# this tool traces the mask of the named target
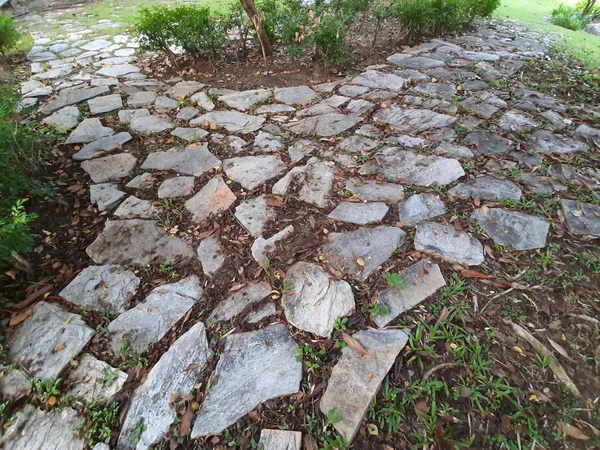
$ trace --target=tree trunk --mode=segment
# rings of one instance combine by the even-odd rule
[[[264,58],[268,57],[272,55],[273,51],[266,32],[263,21],[263,16],[257,12],[254,0],[240,0],[241,5],[242,5],[255,29],[262,51]]]

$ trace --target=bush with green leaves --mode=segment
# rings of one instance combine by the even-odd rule
[[[5,57],[8,51],[9,51],[15,46],[19,39],[19,34],[16,29],[15,23],[11,17],[5,14],[0,13],[0,56]]]
[[[22,122],[17,110],[20,96],[17,87],[9,80],[0,80],[0,266],[5,265],[7,260],[12,259],[13,252],[22,255],[30,251],[33,246],[33,239],[30,233],[30,226],[36,215],[26,213],[26,198],[43,190],[41,184],[32,176],[36,173],[44,144],[44,138],[32,125]]]
[[[556,25],[565,28],[576,31],[581,29],[588,25],[592,20],[592,16],[588,15],[584,15],[583,11],[564,4],[561,4],[551,11],[551,22]]]
[[[173,57],[172,47],[180,47],[188,54],[196,59],[205,58],[213,61],[220,53],[227,43],[226,23],[222,17],[211,14],[210,8],[193,5],[181,5],[172,8],[168,7],[160,7],[144,8],[140,9],[136,22],[136,30],[139,36],[140,45],[143,50],[161,50]]]

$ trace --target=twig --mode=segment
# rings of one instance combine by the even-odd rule
[[[457,363],[443,363],[433,367],[426,372],[422,378],[422,382],[426,382],[434,373],[440,370],[451,368],[454,368],[463,367],[463,364]]]
[[[578,318],[595,324],[600,324],[600,321],[596,319],[586,315],[580,314],[573,314],[571,313],[567,315],[574,318]]]
[[[552,352],[551,352],[538,340],[525,329],[519,325],[511,322],[508,322],[512,327],[516,335],[525,341],[534,348],[534,350],[542,356],[548,358],[548,365],[557,377],[575,396],[579,397],[581,394],[577,387],[570,378],[562,366]]]

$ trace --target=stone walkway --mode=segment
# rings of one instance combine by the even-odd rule
[[[124,35],[90,38],[87,31],[72,29],[58,42],[39,35],[30,54],[32,77],[22,84],[23,106],[37,107],[42,123],[66,132],[65,141],[89,178],[90,201],[108,217],[104,229],[86,249],[91,263],[59,295],[68,303],[90,310],[110,309],[115,315],[107,329],[108,345],[117,355],[126,341],[130,349],[141,353],[160,340],[206,296],[204,288],[233,258],[216,234],[198,241],[194,234],[156,222],[158,203],[168,198],[180,201],[198,229],[210,229],[217,214],[239,222],[249,236],[246,246],[258,265],[268,269],[268,258],[282,243],[291,242],[306,223],[279,221],[276,232],[264,234],[265,225],[278,221],[289,207],[282,199],[292,198],[319,211],[338,232],[329,233],[318,263],[311,257],[287,267],[284,289],[279,301],[272,298],[272,286],[266,282],[249,283],[214,301],[218,306],[178,338],[153,367],[131,397],[116,448],[146,450],[161,441],[177,417],[170,403],[176,393],[186,397],[203,378],[210,358],[217,358],[212,384],[191,427],[191,439],[218,434],[266,400],[298,393],[304,375],[293,332],[297,329],[329,338],[337,319],[354,314],[356,287],[369,277],[384,277],[381,268],[400,247],[416,249],[421,255],[400,273],[405,287],[391,286],[381,291],[374,302],[382,314],[373,317],[373,327],[353,334],[367,352],[344,348],[319,404],[323,415],[335,410],[341,420],[334,427],[350,442],[356,434],[371,401],[409,336],[388,325],[447,284],[439,265],[480,266],[488,257],[479,236],[467,232],[469,222],[479,225],[496,244],[520,251],[545,248],[553,228],[545,217],[518,212],[506,205],[534,195],[561,196],[571,184],[585,185],[600,199],[600,170],[585,166],[557,162],[556,157],[574,157],[599,149],[600,132],[579,119],[583,114],[516,82],[514,76],[527,61],[543,57],[549,46],[542,35],[507,24],[490,24],[472,35],[428,42],[397,54],[351,78],[318,85],[231,91],[193,81],[152,79],[141,73],[142,62],[134,55],[136,40]],[[31,377],[54,380],[76,361],[78,368],[69,373],[70,393],[86,404],[118,395],[128,376],[85,351],[96,332],[82,316],[62,311],[59,305],[41,300],[9,340],[10,361],[22,366],[0,380],[2,395],[17,399]],[[73,432],[81,423],[73,408],[48,413],[28,406],[0,440],[5,449],[84,449],[84,444]],[[199,260],[203,272],[152,289],[137,305],[131,301],[143,287],[133,267],[161,263],[183,268]],[[572,234],[600,237],[600,207],[564,196],[561,216]],[[261,325],[248,332],[230,334],[220,355],[213,354],[205,328],[231,320]],[[264,429],[260,436],[265,449],[301,449],[301,433]],[[134,137],[170,136],[177,144],[165,151],[141,152],[133,146]],[[476,199],[471,217],[448,217],[451,202]],[[418,188],[435,187],[432,192],[408,194]],[[117,127],[106,115],[118,116]]]

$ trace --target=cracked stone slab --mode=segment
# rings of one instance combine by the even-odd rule
[[[224,103],[228,106],[242,111],[246,111],[256,104],[267,101],[271,96],[271,91],[268,89],[253,89],[255,90],[250,90],[232,93],[220,96],[218,100]]]
[[[445,83],[421,83],[412,88],[418,93],[447,100],[452,100],[456,95],[456,88],[453,84]]]
[[[215,107],[213,102],[208,95],[204,92],[200,92],[195,94],[190,97],[190,100],[196,103],[197,106],[206,111],[213,111]]]
[[[472,158],[475,156],[471,150],[466,147],[459,145],[454,145],[449,143],[443,142],[437,146],[434,150],[438,155],[443,156],[455,158]]]
[[[70,373],[66,381],[71,388],[67,391],[67,395],[83,399],[84,402],[88,404],[98,400],[109,400],[120,392],[128,377],[126,373],[112,367],[107,363],[97,359],[93,356],[89,354],[84,354],[81,359],[75,370]]]
[[[73,409],[68,407],[47,412],[35,409],[32,405],[26,405],[24,409],[17,413],[15,421],[6,431],[0,440],[0,446],[5,450],[48,450],[52,449],[69,450],[84,450],[86,442],[78,437],[78,430],[84,426],[85,420]]]
[[[173,198],[186,196],[192,193],[194,188],[195,182],[195,177],[190,177],[183,176],[181,177],[177,177],[166,180],[159,186],[158,191],[158,199],[169,198]]]
[[[600,129],[592,128],[585,124],[581,124],[574,132],[574,136],[585,142],[591,146],[596,148],[600,148]]]
[[[129,128],[133,131],[145,135],[159,133],[164,131],[173,129],[174,125],[170,118],[163,116],[159,116],[149,115],[151,116],[134,117],[129,123]]]
[[[352,80],[352,84],[375,89],[382,89],[396,91],[400,91],[404,86],[405,80],[397,75],[380,72],[373,70],[367,70],[353,79]]]
[[[0,395],[5,400],[14,401],[26,396],[29,394],[31,383],[31,379],[21,368],[13,366],[6,366],[0,365]]]
[[[474,145],[476,151],[485,155],[504,154],[510,152],[510,142],[508,139],[504,138],[497,134],[487,131],[475,131],[467,136],[466,139],[467,143]]]
[[[32,78],[39,80],[58,80],[63,78],[67,76],[73,72],[73,64],[66,64],[61,66],[53,68],[44,72],[36,74]],[[65,106],[64,104],[60,106]]]
[[[149,106],[153,104],[157,96],[156,92],[148,91],[140,91],[132,94],[128,97],[127,102],[128,106],[132,108],[138,108],[144,106]]]
[[[455,159],[416,153],[397,148],[389,147],[378,152],[376,157],[360,167],[359,173],[367,175],[378,174],[383,175],[388,181],[415,184],[422,186],[440,185],[444,186],[466,175],[459,161]]]
[[[274,95],[275,100],[292,106],[297,105],[304,105],[312,102],[320,97],[317,93],[307,86],[298,86],[294,87],[275,88]]]
[[[216,176],[209,181],[197,194],[185,203],[185,207],[193,216],[193,220],[198,223],[203,223],[213,214],[218,214],[228,209],[237,199],[235,195],[229,188],[220,176]]]
[[[430,219],[445,214],[447,211],[445,204],[441,201],[437,195],[429,193],[425,193],[421,194],[416,194],[412,196],[405,201],[399,204],[399,221],[408,225],[413,226],[425,220]]]
[[[192,119],[198,115],[200,111],[196,108],[192,107],[182,107],[178,112],[176,118],[179,120],[183,120],[188,121]]]
[[[347,181],[345,188],[350,192],[362,200],[366,200],[370,202],[387,202],[396,203],[404,198],[404,190],[403,186],[397,184],[381,182],[378,182],[374,180],[365,180],[354,178]]]
[[[86,325],[79,315],[62,311],[58,305],[42,301],[32,306],[32,315],[24,321],[12,336],[8,339],[9,357],[12,362],[20,364],[38,379],[48,380],[57,378],[74,357],[86,346],[95,333],[93,329]]]
[[[340,95],[353,98],[357,97],[366,93],[371,89],[365,86],[351,85],[345,85],[340,87],[338,91]]]
[[[393,104],[388,107],[378,110],[373,116],[374,120],[388,124],[394,128],[404,133],[420,133],[429,130],[447,127],[456,121],[456,117],[437,113],[433,111],[424,109],[410,109],[397,105]]]
[[[88,118],[79,123],[66,140],[64,144],[70,144],[87,143],[92,142],[104,137],[111,136],[115,133],[113,129],[109,127],[104,127],[99,118]]]
[[[300,200],[314,205],[321,208],[331,206],[332,202],[329,198],[333,183],[335,172],[335,164],[331,162],[322,161],[312,157],[305,166],[297,166],[291,170],[273,186],[272,193],[276,195],[286,196],[292,185],[298,186],[297,196]]]
[[[126,187],[136,189],[145,189],[151,187],[156,181],[156,180],[151,173],[146,172],[133,178],[130,182],[126,184]]]
[[[251,283],[230,295],[218,304],[210,315],[209,320],[220,322],[227,321],[234,318],[251,306],[262,301],[271,294],[271,286],[266,282],[260,283]]]
[[[557,182],[550,177],[524,173],[520,178],[525,185],[528,191],[537,194],[552,194],[556,192],[561,192],[567,190],[566,186],[562,185],[563,184]]]
[[[262,429],[261,431],[259,444],[263,450],[302,450],[301,442],[302,442],[302,432],[284,430],[266,429]]]
[[[471,215],[471,219],[476,221],[485,229],[487,234],[493,239],[496,244],[504,245],[516,250],[527,250],[541,248],[545,247],[550,224],[545,220],[539,217],[518,212],[505,210],[497,208],[489,208],[485,209],[478,209]]]
[[[145,382],[135,391],[121,430],[117,446],[118,450],[146,450],[152,447],[168,432],[170,427],[177,418],[177,412],[171,405],[173,396],[177,395],[181,398],[186,397],[192,390],[212,354],[209,348],[204,325],[199,321],[192,328],[177,339],[149,372]],[[143,431],[139,433],[139,422],[143,424]]]
[[[320,401],[320,409],[326,416],[335,410],[340,421],[332,425],[349,443],[354,438],[373,399],[376,395],[385,377],[393,365],[397,357],[408,341],[408,336],[400,330],[381,330],[367,329],[355,333],[351,336],[358,341],[369,354],[363,355],[349,347],[344,348],[340,359],[333,368],[327,387]]]
[[[189,146],[182,149],[173,148],[162,152],[150,153],[140,168],[144,170],[170,170],[179,173],[196,176],[200,176],[209,171],[221,166],[221,161],[212,154],[208,149],[208,143],[203,143],[196,146]]]
[[[389,209],[388,206],[383,203],[365,203],[341,202],[327,217],[330,219],[338,220],[343,222],[363,225],[380,222],[387,213]]]
[[[81,167],[87,172],[94,183],[101,183],[122,178],[130,175],[136,164],[137,160],[133,155],[126,153],[121,153],[100,158],[82,161]]]
[[[359,117],[335,113],[330,114],[326,114],[303,119],[298,122],[288,125],[289,129],[296,134],[315,135],[323,137],[329,137],[337,135],[353,127],[363,119]]]
[[[294,230],[293,225],[288,225],[288,226],[274,235],[267,239],[263,238],[262,236],[257,238],[252,245],[251,249],[251,253],[256,262],[262,267],[266,269],[265,255],[270,252],[274,251],[278,242],[287,238],[293,234]]]
[[[43,119],[42,122],[55,128],[61,131],[68,131],[76,127],[79,121],[80,113],[78,108],[74,106],[66,106],[49,116]]]
[[[541,130],[534,133],[532,136],[533,145],[532,150],[539,153],[546,154],[556,154],[560,155],[583,152],[589,150],[589,146],[584,142],[563,136],[558,135],[546,130]]]
[[[389,62],[398,66],[404,69],[429,69],[446,66],[444,62],[437,59],[421,56],[411,57],[407,57],[403,54],[396,54],[386,58]]]
[[[176,99],[184,98],[196,93],[205,87],[206,85],[202,83],[194,81],[180,81],[170,88],[167,92],[168,95]]]
[[[339,271],[347,274],[360,281],[366,280],[378,267],[386,262],[397,248],[403,244],[406,233],[397,227],[382,226],[374,228],[360,228],[354,231],[345,233],[329,233],[327,242],[322,251],[327,258],[332,267]]]
[[[121,96],[118,94],[111,94],[113,95],[104,96],[91,99],[87,101],[89,107],[90,113],[94,115],[109,112],[123,107]]]
[[[308,155],[312,154],[317,149],[317,145],[313,141],[305,139],[302,139],[295,142],[288,147],[288,153],[290,157],[292,163],[298,162]]]
[[[256,136],[254,142],[254,151],[271,152],[276,152],[285,149],[285,145],[283,142],[281,137],[266,132],[260,131]]]
[[[255,111],[256,114],[278,114],[295,112],[297,110],[293,107],[288,105],[280,104],[269,104],[258,107]]]
[[[269,317],[276,315],[277,311],[274,303],[268,303],[256,310],[251,312],[246,316],[245,321],[247,323],[255,324],[260,322]]]
[[[79,103],[84,101],[104,94],[110,92],[110,88],[106,86],[97,86],[99,87],[83,88],[78,87],[62,90],[57,98],[47,104],[40,107],[40,111],[46,113],[50,113],[67,106]]]
[[[132,136],[127,132],[121,132],[116,134],[98,139],[86,145],[79,151],[72,156],[73,159],[77,161],[90,159],[102,156],[117,149],[121,149],[123,145],[131,140]]]
[[[97,264],[131,264],[148,265],[155,261],[168,264],[178,262],[186,262],[196,257],[191,246],[182,240],[167,234],[163,230],[158,228],[153,220],[130,219],[124,220],[106,221],[104,230],[86,250],[87,255]]]
[[[460,198],[478,198],[486,200],[495,200],[499,201],[509,199],[519,201],[522,195],[522,191],[516,184],[509,180],[497,178],[489,175],[483,175],[472,179],[470,183],[462,183],[449,190],[448,193]]]
[[[422,222],[417,225],[414,241],[415,249],[439,256],[446,259],[467,265],[479,265],[484,262],[484,258],[483,247],[479,241],[471,237],[465,232],[457,230],[451,225],[435,223],[436,222]]]
[[[154,104],[156,112],[162,113],[177,109],[179,105],[178,101],[168,97],[162,96],[158,96],[155,100]]]
[[[206,238],[201,241],[198,247],[197,252],[203,271],[206,276],[213,276],[223,265],[225,261],[225,254],[218,238],[213,235]]]
[[[101,50],[111,46],[112,42],[109,41],[104,39],[99,39],[92,41],[80,47],[84,50],[90,51]]]
[[[278,155],[258,155],[252,156],[238,157],[224,160],[223,165],[223,169],[227,177],[241,184],[245,189],[252,190],[260,186],[269,180],[278,176],[285,171],[286,166]]]
[[[133,119],[150,116],[149,110],[145,108],[140,109],[134,109],[120,110],[118,113],[119,121],[125,123],[130,123]]]
[[[109,344],[114,353],[118,354],[124,342],[127,341],[130,349],[142,353],[152,344],[162,339],[169,329],[185,315],[202,296],[203,292],[200,286],[198,277],[194,275],[175,283],[165,284],[152,290],[144,300],[131,309],[121,314],[108,325],[109,339]]]
[[[561,202],[563,213],[570,231],[575,234],[596,236],[600,236],[600,207],[592,204],[578,201],[563,199]]]
[[[197,416],[190,437],[194,439],[202,436],[217,435],[261,403],[273,398],[294,394],[299,390],[302,377],[302,363],[297,360],[296,353],[298,347],[285,325],[272,325],[256,331],[231,335],[227,337],[222,355],[217,365],[214,378],[216,383],[206,397],[201,407],[203,414]]]
[[[114,216],[121,218],[135,218],[148,219],[155,218],[157,214],[157,211],[150,201],[140,199],[134,196],[129,196],[114,212]]]
[[[213,111],[200,116],[194,119],[189,122],[191,126],[196,126],[201,125],[205,122],[216,125],[223,128],[232,133],[238,132],[245,133],[256,131],[261,128],[265,120],[265,118],[234,111]]]
[[[500,117],[498,124],[505,132],[524,133],[541,126],[541,123],[534,120],[517,110],[510,110]]]
[[[254,237],[261,237],[262,235],[263,229],[268,222],[276,217],[276,210],[273,208],[268,206],[265,196],[261,194],[261,196],[249,199],[241,203],[235,208],[235,217],[246,230]]]
[[[141,280],[132,272],[116,265],[103,265],[101,266],[91,266],[84,269],[58,294],[66,300],[81,307],[88,307],[94,310],[108,309],[120,313],[124,312],[137,292]]]
[[[421,303],[440,289],[447,285],[438,265],[424,261],[420,261],[415,264],[400,272],[399,274],[404,283],[402,287],[398,286],[389,287],[381,291],[375,300],[375,304],[379,306],[381,311],[387,311],[386,314],[376,316],[372,318],[380,328],[384,327],[397,317]]]
[[[97,205],[99,211],[104,211],[114,204],[121,200],[126,194],[118,189],[117,185],[109,183],[100,183],[102,184],[90,185],[90,202]]]
[[[281,301],[288,322],[300,329],[324,337],[329,337],[333,330],[335,322],[338,318],[351,314],[355,307],[354,296],[350,285],[342,280],[331,280],[331,275],[321,267],[312,263],[298,262],[288,269],[286,280],[293,288],[290,292],[283,294]]]
[[[367,116],[371,114],[377,107],[374,103],[361,99],[356,99],[350,101],[346,107],[346,108],[352,115],[359,116]]]

